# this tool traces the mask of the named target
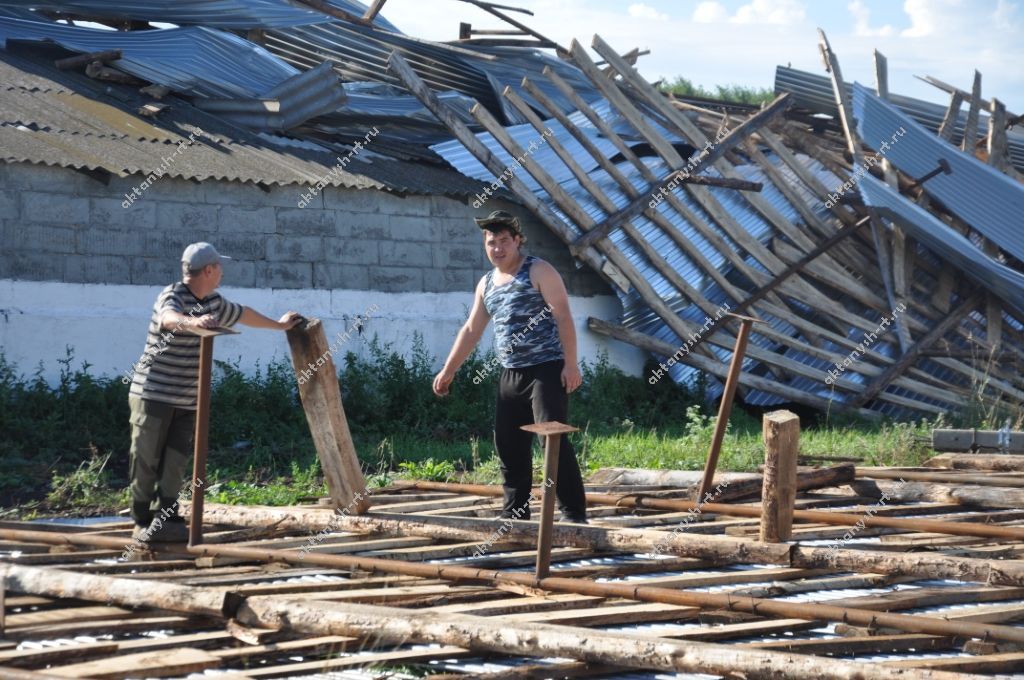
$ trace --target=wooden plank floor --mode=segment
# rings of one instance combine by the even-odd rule
[[[147,556],[142,561],[122,562],[117,551],[4,541],[5,561],[142,580],[229,589],[243,596],[282,596],[307,602],[379,604],[449,614],[497,617],[511,625],[536,622],[637,634],[673,640],[710,642],[828,658],[869,659],[895,667],[943,670],[986,676],[1024,674],[1024,650],[1012,644],[806,620],[585,595],[542,592],[511,584],[502,586],[233,559]],[[417,668],[449,677],[488,677],[479,668],[520,668],[493,677],[656,677],[650,670],[592,666],[573,660],[554,661],[479,654],[451,645],[398,644],[338,635],[316,636],[287,631],[249,630],[230,621],[165,611],[6,592],[0,639],[0,666],[53,675],[91,678],[176,677],[218,669],[225,678],[273,678],[364,671],[367,677]],[[552,553],[552,575],[705,592],[713,592],[938,616],[944,619],[1013,625],[1024,620],[1024,589],[953,581],[924,581],[907,575],[863,574],[771,565],[717,565],[691,558],[601,552],[557,545]],[[394,560],[480,566],[497,570],[532,570],[536,550],[520,543],[494,543],[487,554],[473,558],[475,543],[415,536],[386,536],[337,531],[314,548],[317,553],[379,557]],[[865,528],[844,547],[1019,557],[1024,543]],[[456,517],[494,511],[493,498],[395,489],[379,494],[371,511]],[[1024,511],[967,507],[945,503],[904,503],[883,508],[885,515],[1020,526]],[[673,531],[687,518],[686,512],[642,512],[608,506],[593,508],[593,525]],[[684,525],[682,531],[702,535],[756,536],[757,520],[708,514]],[[220,526],[209,529],[246,539],[227,544],[272,549],[295,549],[307,544],[311,532],[292,532],[255,540],[243,527]],[[867,512],[873,501],[834,490],[801,494],[797,507]],[[847,528],[797,523],[793,539],[802,545],[828,544]],[[71,533],[127,538],[126,525],[68,527]],[[2,528],[40,530],[40,524],[3,521]]]

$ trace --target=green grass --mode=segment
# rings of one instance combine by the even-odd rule
[[[62,359],[58,384],[49,387],[38,369],[26,378],[0,354],[0,455],[4,468],[0,492],[0,516],[62,513],[105,514],[126,507],[129,432],[126,388],[118,377],[92,377],[87,363],[76,368],[72,351]],[[502,479],[494,453],[492,427],[497,371],[477,386],[471,377],[492,355],[474,354],[458,374],[448,397],[439,400],[430,391],[434,361],[417,337],[409,357],[373,340],[366,358],[349,354],[340,361],[339,376],[348,422],[371,488],[382,487],[401,478],[497,483]],[[207,497],[212,502],[285,505],[325,495],[326,489],[297,394],[292,367],[278,362],[244,374],[232,363],[217,362],[212,401]],[[571,437],[586,471],[609,467],[697,470],[703,468],[715,422],[705,403],[703,383],[682,387],[664,379],[651,387],[644,377],[627,376],[603,359],[583,366],[584,384],[571,400],[571,422],[581,429]],[[800,442],[803,455],[862,457],[866,465],[917,465],[929,456],[927,443],[932,427],[1002,427],[1007,410],[973,408],[947,421],[871,422],[825,416],[805,418]],[[721,470],[750,471],[763,461],[760,418],[735,408],[718,465]],[[540,448],[535,446],[536,474],[540,475]],[[1014,420],[1020,426],[1019,406]]]

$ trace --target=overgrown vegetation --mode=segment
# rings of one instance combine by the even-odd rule
[[[697,97],[707,99],[722,100],[735,103],[754,105],[759,105],[774,100],[775,94],[771,88],[759,88],[734,84],[724,85],[716,85],[710,89],[695,84],[685,77],[678,76],[674,79],[662,82],[659,89],[683,97]]]
[[[0,354],[0,456],[5,471],[0,477],[0,514],[68,513],[110,513],[126,507],[129,436],[127,390],[118,377],[94,377],[87,362],[76,366],[71,350],[61,361],[57,385],[47,385],[40,368],[25,378]],[[497,370],[476,386],[471,378],[493,355],[474,354],[456,377],[449,396],[440,400],[431,393],[434,360],[418,337],[408,357],[398,354],[391,346],[372,341],[365,358],[349,353],[341,360],[339,374],[347,417],[371,487],[383,487],[400,477],[494,483],[501,480],[491,438]],[[278,362],[244,375],[235,363],[217,362],[212,403],[207,496],[212,502],[290,504],[324,495],[326,490],[297,393],[292,367]],[[584,384],[571,400],[571,420],[582,430],[572,437],[583,466],[591,470],[609,466],[700,470],[713,434],[714,416],[706,405],[704,384],[681,387],[666,379],[650,386],[644,377],[626,376],[604,358],[583,366]],[[973,407],[954,420],[897,423],[828,418],[806,423],[800,442],[804,455],[861,457],[869,465],[917,464],[927,456],[927,437],[935,426],[1003,427],[1007,411]],[[732,414],[719,469],[752,470],[763,460],[760,418],[736,408]]]

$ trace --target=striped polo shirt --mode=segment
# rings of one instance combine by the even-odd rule
[[[541,294],[531,283],[530,270],[533,264],[540,260],[534,256],[527,256],[512,280],[502,285],[494,285],[493,280],[494,269],[486,274],[483,299],[485,307],[495,324],[495,351],[502,366],[508,368],[522,368],[561,359],[564,355],[551,309]]]
[[[196,409],[200,346],[200,337],[189,332],[183,324],[166,329],[160,327],[160,317],[169,310],[197,318],[208,314],[216,314],[221,326],[230,327],[236,324],[241,316],[244,306],[227,301],[220,293],[214,292],[202,300],[197,299],[183,281],[165,287],[154,304],[144,353],[135,366],[130,389],[131,395],[191,410]]]

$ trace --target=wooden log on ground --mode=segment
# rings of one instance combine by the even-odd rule
[[[680,672],[738,675],[748,678],[836,678],[864,680],[907,677],[885,667],[831,659],[825,664],[813,657],[739,649],[734,646],[688,641],[682,641],[546,624],[510,623],[504,620],[455,614],[439,617],[428,611],[414,611],[369,605],[291,602],[283,610],[279,599],[250,598],[240,607],[239,616],[254,623],[286,625],[306,634],[338,634],[364,636],[395,642],[434,642],[453,645],[474,651],[545,657],[571,658],[592,663]],[[965,676],[925,671],[914,677],[948,680]]]
[[[879,498],[885,496],[898,502],[926,502],[949,503],[996,508],[1017,508],[1024,507],[1024,489],[1008,487],[983,486],[957,486],[937,483],[917,482],[907,482],[859,479],[850,484],[856,493],[863,496]]]
[[[932,431],[932,446],[936,451],[945,452],[968,452],[973,451],[1015,453],[1024,453],[1024,432],[1012,431],[1007,433],[990,430],[971,430],[937,429]]]
[[[999,472],[1024,472],[1024,456],[1009,454],[995,454],[945,453],[934,457],[923,463],[927,467],[958,470],[975,470]]]
[[[331,498],[337,508],[356,513],[365,512],[369,506],[366,496],[366,485],[345,415],[332,350],[328,343],[320,320],[314,319],[301,323],[287,331],[294,369],[298,377],[299,394]]]
[[[623,468],[602,468],[588,477],[588,483],[609,483],[629,485],[635,484],[671,486],[686,490],[693,497],[704,473],[697,471],[660,470],[643,470]],[[714,479],[722,489],[713,497],[717,501],[734,500],[742,498],[755,497],[760,494],[763,486],[763,475],[751,473],[717,473]],[[853,481],[855,470],[852,464],[843,464],[826,468],[798,471],[796,475],[796,490],[803,491],[842,485]]]
[[[678,672],[743,673],[749,678],[830,678],[873,680],[906,677],[903,673],[875,666],[830,659],[826,669],[814,658],[692,641],[677,641],[647,636],[533,623],[511,623],[504,617],[489,618],[451,613],[441,617],[428,609],[420,611],[373,605],[292,600],[278,596],[237,597],[224,617],[232,615],[243,625],[317,635],[346,635],[401,644],[416,642],[453,645],[477,652],[491,652],[542,657],[561,657],[602,664]],[[225,595],[220,589],[180,586],[87,574],[62,574],[53,569],[4,565],[0,567],[14,582],[32,587],[37,594],[52,594],[49,589],[61,590],[68,575],[78,580],[82,593],[119,604],[150,604],[154,596],[164,601],[172,588],[195,591],[171,603],[173,610],[186,613],[208,613],[208,602]],[[929,621],[925,618],[863,611],[855,620],[877,616],[880,625],[899,620]],[[1024,639],[1024,634],[1008,627],[965,625],[968,634],[991,630]],[[679,596],[725,600],[723,595],[671,591]],[[960,680],[960,675],[936,673],[914,676],[936,680]],[[193,550],[219,550],[261,553],[257,549],[198,546]],[[772,607],[803,610],[807,605],[770,603]],[[593,589],[616,587],[609,583],[580,582]],[[925,626],[946,629],[950,623],[935,619]],[[141,595],[134,589],[141,584],[153,589],[149,595]],[[574,579],[554,578],[546,581],[574,583]],[[508,576],[531,579],[528,573]],[[437,569],[473,570],[433,566]],[[616,584],[620,588],[634,588],[628,584]],[[326,562],[329,556],[317,556]]]
[[[790,411],[781,410],[765,414],[763,418],[763,436],[765,447],[765,458],[762,497],[762,508],[759,537],[761,541],[775,543],[790,539],[792,532],[792,523],[796,489],[797,466],[796,461],[799,450],[800,421],[798,416]]]

